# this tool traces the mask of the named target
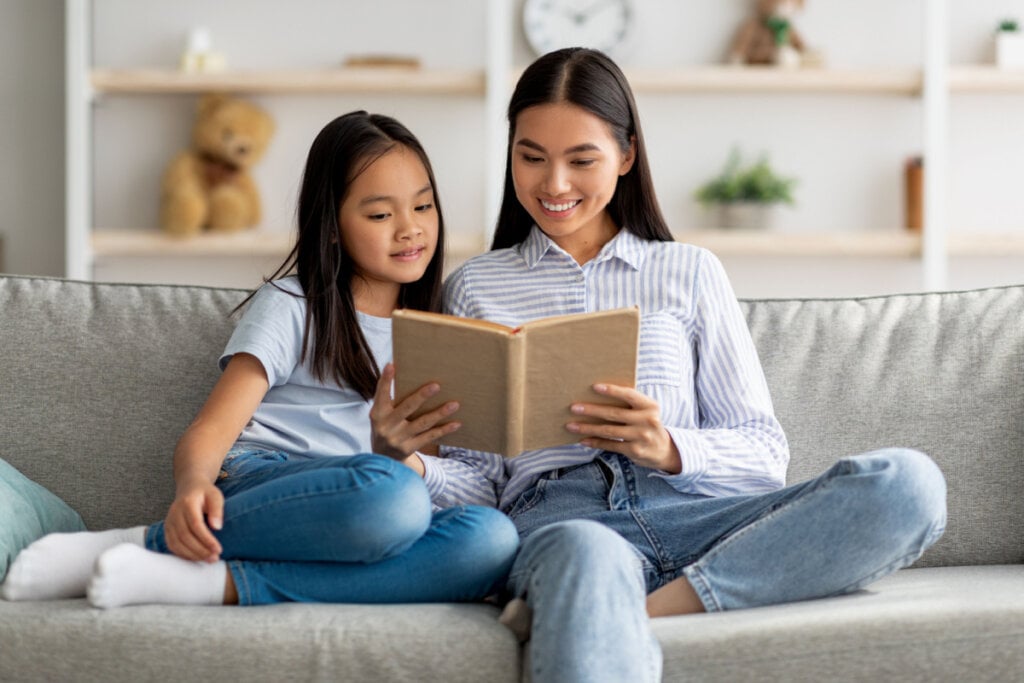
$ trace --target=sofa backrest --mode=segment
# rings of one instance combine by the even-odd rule
[[[1013,563],[1024,561],[1024,285],[959,292],[898,295],[845,299],[741,301],[768,380],[777,416],[787,434],[791,448],[790,483],[816,476],[839,457],[887,446],[913,447],[932,456],[947,479],[948,522],[944,537],[918,561],[918,566]]]
[[[163,518],[173,497],[172,454],[178,438],[197,413],[218,376],[217,360],[235,324],[228,314],[244,297],[246,292],[196,287],[98,284],[39,278],[0,277],[0,455],[29,477],[50,489],[79,512],[90,530],[149,523]]]
[[[828,300],[765,300],[741,302],[771,387],[774,405],[791,444],[790,483],[817,475],[840,457],[886,446],[913,447],[932,455],[947,476],[949,517],[946,535],[918,562],[920,566],[1024,562],[1024,332],[1024,286],[962,292]],[[245,297],[245,291],[199,287],[106,284],[0,276],[0,456],[66,500],[93,530],[161,520],[173,496],[172,448],[204,401],[218,374],[216,362],[235,324],[228,313]]]

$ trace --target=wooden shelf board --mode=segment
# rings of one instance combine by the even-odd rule
[[[806,232],[717,230],[676,231],[675,236],[677,240],[705,247],[720,255],[775,256],[806,256],[903,257],[918,258],[922,252],[922,236],[918,233],[903,231],[821,232],[817,233]],[[1024,234],[976,233],[954,232],[947,237],[947,250],[950,256],[1007,257],[1024,257]]]
[[[691,93],[804,93],[866,93],[908,95],[919,95],[922,85],[921,69],[915,68],[860,69],[803,68],[797,69],[784,69],[772,67],[752,67],[720,65],[673,68],[643,69],[627,69],[626,75],[636,92]]]
[[[346,67],[334,69],[312,70],[242,70],[217,73],[190,73],[163,69],[127,69],[123,70],[95,69],[90,73],[93,90],[101,93],[150,94],[198,93],[212,91],[260,93],[366,93],[453,94],[482,95],[485,89],[485,78],[482,70],[424,69],[401,67]]]
[[[917,234],[906,232],[789,232],[769,230],[759,231],[748,230],[707,229],[674,232],[676,240],[707,248],[719,255],[810,256],[910,257],[918,256],[921,252],[921,237]]]
[[[156,230],[120,230],[98,229],[92,233],[91,243],[94,256],[101,257],[145,256],[242,256],[285,255],[292,248],[292,233],[248,230],[236,233],[203,233],[194,237],[175,237]]]
[[[1016,233],[978,233],[958,232],[949,235],[947,241],[948,253],[952,256],[974,256],[991,257],[995,256],[1018,257],[1024,256],[1024,232]]]
[[[1024,69],[1004,69],[993,66],[978,65],[974,66],[963,65],[950,67],[949,74],[949,86],[952,91],[964,93],[1024,93]]]
[[[675,232],[674,236],[679,241],[707,248],[722,256],[917,257],[922,253],[922,239],[919,233],[897,231],[827,232],[798,232],[701,229]],[[292,248],[292,234],[287,232],[249,231],[232,234],[204,233],[194,238],[176,238],[154,230],[95,230],[92,235],[93,254],[98,257],[155,256],[283,256]],[[946,241],[951,256],[1024,256],[1024,234],[954,233]],[[448,237],[448,254],[450,258],[463,259],[487,250],[480,238],[470,235],[455,234]]]
[[[124,230],[98,229],[93,231],[91,240],[93,255],[97,257],[187,256],[285,256],[293,246],[293,233],[286,231],[250,230],[229,234],[206,232],[194,237],[184,238],[175,237],[154,229]],[[479,236],[456,234],[447,236],[449,254],[462,259],[483,252],[485,248]]]

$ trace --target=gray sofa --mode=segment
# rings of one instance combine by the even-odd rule
[[[1020,681],[1024,674],[1024,296],[1024,286],[963,292],[832,300],[779,300],[742,302],[792,449],[790,482],[814,476],[840,456],[886,445],[912,446],[933,456],[947,476],[949,521],[945,536],[913,566],[852,596],[736,612],[656,619],[653,626],[664,647],[666,681]],[[233,325],[226,315],[243,296],[241,291],[196,287],[96,284],[37,278],[0,277],[0,456],[71,504],[92,529],[141,524],[162,517],[172,497],[171,450],[217,377],[216,359]],[[522,680],[527,652],[497,620],[498,609],[488,605],[355,606],[290,604],[248,608],[142,606],[100,611],[79,600],[38,603],[0,602],[0,681],[290,680],[496,682]]]

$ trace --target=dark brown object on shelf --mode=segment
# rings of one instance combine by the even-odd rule
[[[415,57],[400,55],[378,54],[351,55],[344,61],[344,66],[351,67],[392,68],[405,68],[416,69],[421,66],[419,59]]]
[[[923,193],[923,180],[924,170],[922,157],[916,156],[906,160],[904,171],[905,211],[905,226],[909,231],[920,232],[923,227],[924,218]]]

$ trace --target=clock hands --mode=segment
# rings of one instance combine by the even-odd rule
[[[596,14],[606,7],[616,4],[618,0],[599,0],[581,10],[569,11],[565,14],[578,26],[584,24]]]

